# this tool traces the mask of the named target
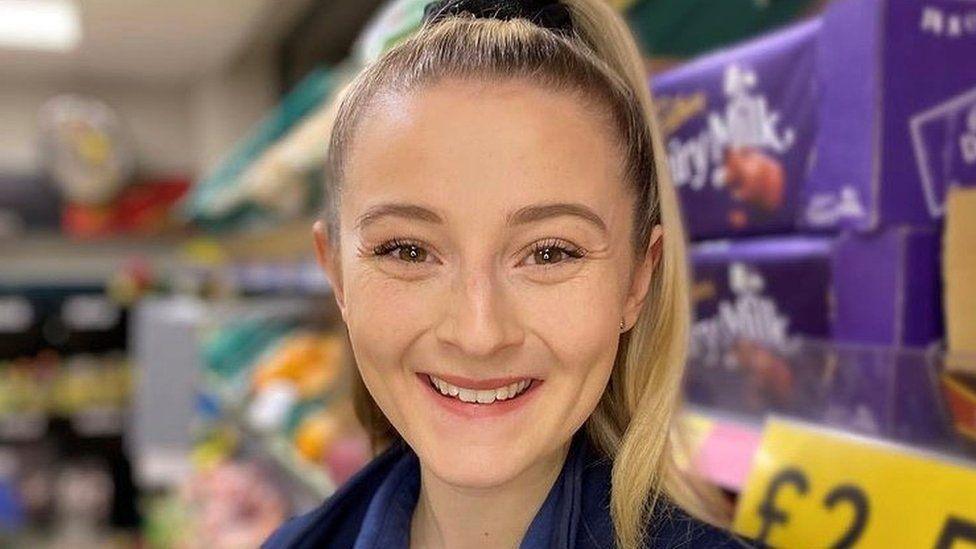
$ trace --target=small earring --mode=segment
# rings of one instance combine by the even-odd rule
[[[624,319],[622,318],[621,318],[619,326],[621,331],[624,331],[625,325]]]

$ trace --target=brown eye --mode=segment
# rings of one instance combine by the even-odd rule
[[[536,262],[540,264],[557,263],[563,259],[564,253],[562,249],[555,247],[548,247],[534,252]]]
[[[410,262],[424,262],[427,256],[427,251],[415,245],[410,244],[399,247],[399,259]]]
[[[402,262],[420,264],[426,262],[428,257],[428,250],[419,244],[414,242],[395,239],[384,243],[374,248],[372,253],[376,256],[385,257]]]
[[[555,239],[551,239],[535,244],[532,248],[531,260],[535,266],[555,266],[584,257],[587,251],[563,241]]]

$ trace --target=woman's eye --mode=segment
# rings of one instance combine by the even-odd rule
[[[422,263],[426,262],[428,255],[428,251],[420,245],[414,242],[395,240],[391,240],[374,248],[373,253],[377,256],[389,256],[394,259],[409,263]]]
[[[529,265],[546,267],[558,265],[582,258],[586,255],[586,251],[565,241],[554,239],[548,239],[537,243],[532,246],[526,260]],[[424,246],[417,242],[394,239],[373,248],[373,255],[380,257],[386,257],[401,262],[412,264],[422,264],[429,261],[429,252]]]
[[[539,242],[533,245],[530,257],[534,264],[540,266],[546,266],[559,264],[582,258],[587,253],[583,249],[565,242],[553,239]]]

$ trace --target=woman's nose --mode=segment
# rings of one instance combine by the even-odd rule
[[[494,276],[488,271],[471,269],[456,278],[452,286],[444,316],[437,329],[437,336],[442,342],[456,347],[465,354],[473,356],[489,356],[503,349],[519,345],[523,341],[524,333],[506,291]]]

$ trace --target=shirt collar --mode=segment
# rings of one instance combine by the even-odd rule
[[[393,466],[378,488],[367,509],[353,549],[394,548],[409,548],[410,522],[419,497],[420,485],[420,472],[419,461],[415,453],[408,447]],[[581,512],[581,497],[585,450],[585,434],[578,432],[573,439],[568,454],[559,475],[529,527],[519,549],[568,548],[573,546]]]

